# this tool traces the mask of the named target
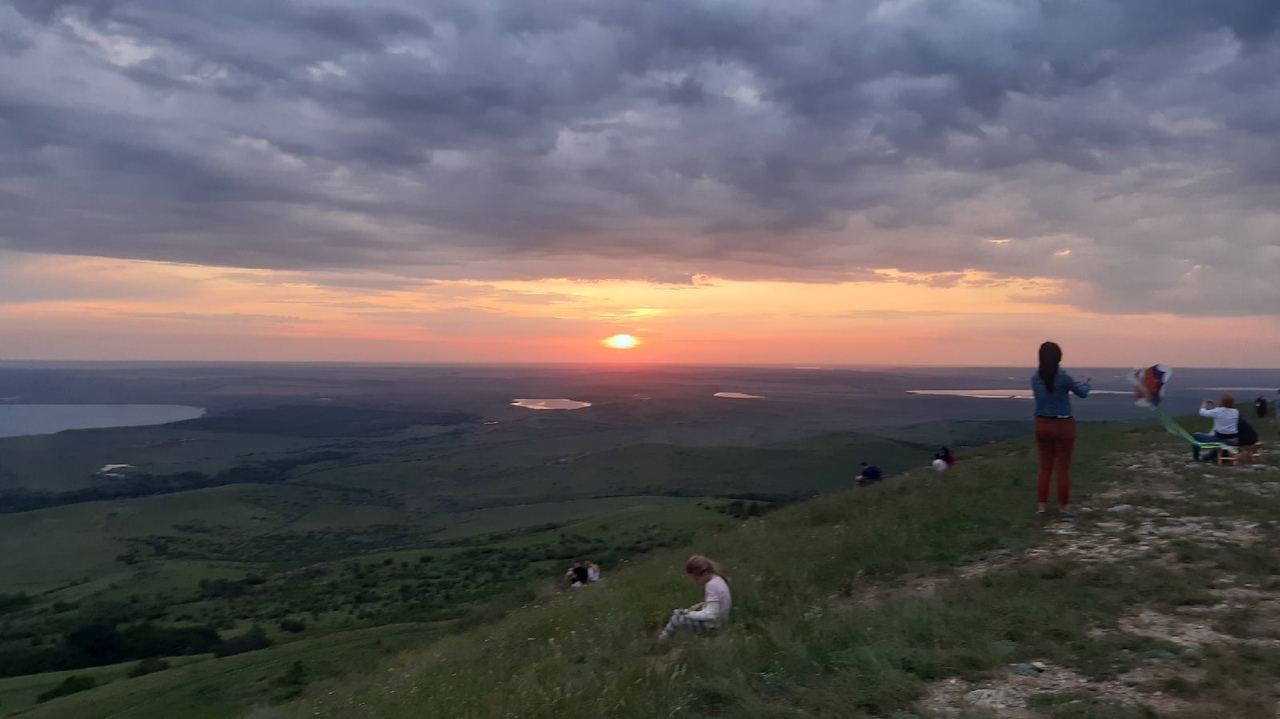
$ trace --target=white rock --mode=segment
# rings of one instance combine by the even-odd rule
[[[978,706],[997,708],[1025,705],[1029,695],[1023,692],[997,690],[991,689],[979,689],[968,692],[965,696],[966,700]]]

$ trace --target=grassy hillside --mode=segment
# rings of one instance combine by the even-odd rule
[[[425,646],[445,631],[441,625],[407,624],[345,632],[296,642],[236,656],[214,659],[209,655],[168,660],[170,668],[141,677],[128,678],[138,662],[75,671],[0,679],[0,715],[30,717],[112,717],[116,719],[152,719],[180,717],[187,719],[220,719],[244,715],[254,704],[287,700],[298,695],[308,683],[320,678],[372,672],[408,649]],[[31,706],[37,696],[63,682],[69,676],[92,676],[101,686],[89,691]],[[300,663],[302,673],[290,672],[295,663]]]
[[[553,597],[490,626],[442,640],[424,652],[400,659],[375,676],[317,688],[295,705],[256,716],[349,717],[857,717],[962,716],[977,717],[1273,717],[1276,706],[1275,672],[1280,669],[1280,618],[1270,606],[1265,623],[1248,618],[1239,602],[1218,610],[1227,587],[1241,587],[1237,595],[1276,601],[1280,555],[1275,550],[1280,484],[1274,467],[1233,469],[1186,464],[1183,449],[1152,429],[1096,425],[1084,429],[1077,457],[1077,499],[1086,513],[1077,526],[1040,521],[1033,512],[1033,455],[1027,442],[994,447],[943,475],[920,474],[793,506],[679,550],[657,554],[594,587]],[[652,638],[671,609],[699,600],[699,587],[681,575],[681,560],[694,549],[722,561],[735,593],[734,622],[716,638],[683,637],[664,644]],[[1212,629],[1187,635],[1150,617],[1198,617]],[[1045,672],[1022,691],[1006,689],[1034,661],[1044,662]]]
[[[817,498],[732,527],[706,529],[688,546],[652,553],[582,591],[533,591],[505,618],[501,604],[475,613],[437,640],[438,628],[385,627],[315,639],[316,654],[302,641],[243,656],[208,660],[49,701],[20,714],[25,717],[170,717],[186,706],[207,717],[390,717],[582,717],[984,717],[1082,719],[1088,717],[1273,717],[1280,695],[1273,681],[1280,662],[1280,522],[1280,477],[1275,465],[1231,469],[1188,464],[1182,447],[1150,425],[1084,425],[1076,459],[1076,499],[1083,512],[1078,524],[1046,523],[1034,517],[1034,452],[1026,441],[986,447],[942,475],[919,469],[875,486]],[[719,559],[733,582],[734,622],[716,637],[681,637],[664,644],[654,638],[672,608],[700,600],[700,590],[679,569],[693,550]],[[519,525],[518,508],[472,517],[485,530]],[[617,508],[603,503],[593,532],[626,531]],[[36,692],[30,678],[0,681],[0,699]],[[844,451],[831,439],[814,442],[810,454]],[[291,694],[302,695],[284,704],[249,710],[247,701],[281,701]],[[578,516],[568,504],[546,510]]]
[[[0,677],[25,676],[0,706],[2,714],[20,711],[68,677],[130,684],[113,663],[212,651],[218,642],[260,631],[272,642],[290,645],[389,624],[464,621],[479,608],[529,596],[529,583],[559,575],[569,562],[588,557],[611,570],[624,558],[688,543],[695,532],[721,529],[772,508],[774,499],[788,500],[850,485],[856,461],[868,457],[889,470],[925,463],[930,447],[849,432],[765,447],[685,447],[657,444],[593,447],[589,437],[500,442],[484,450],[441,436],[377,436],[275,450],[225,433],[222,441],[169,442],[135,429],[58,434],[60,440],[83,434],[86,451],[107,452],[109,436],[131,439],[116,448],[148,457],[199,446],[227,464],[227,484],[96,501],[77,500],[0,516],[0,600]],[[128,455],[137,465],[120,477],[95,476],[94,487],[116,488],[139,480],[152,465]],[[242,706],[279,697],[270,687],[251,686],[233,693]],[[313,668],[304,675],[311,681],[333,675]],[[239,446],[265,450],[236,460]],[[216,675],[225,660],[198,669]]]

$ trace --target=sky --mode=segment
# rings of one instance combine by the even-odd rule
[[[1032,365],[1039,342],[1053,338],[1074,365],[1280,366],[1280,2],[1262,0],[283,0],[8,0],[0,4],[0,359],[706,363],[828,365]],[[601,341],[619,333],[636,337],[634,349],[613,349]]]

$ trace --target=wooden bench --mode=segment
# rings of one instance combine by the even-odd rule
[[[1241,446],[1237,447],[1237,453],[1231,454],[1224,452],[1219,452],[1218,457],[1218,464],[1226,464],[1235,465],[1239,463],[1253,463],[1261,461],[1260,455],[1263,447],[1259,442],[1254,444]]]

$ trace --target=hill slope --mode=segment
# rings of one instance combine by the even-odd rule
[[[1034,455],[1028,442],[989,447],[943,475],[921,473],[795,505],[678,550],[655,553],[593,587],[547,597],[498,621],[442,639],[424,652],[401,655],[375,674],[309,687],[297,703],[254,712],[253,717],[545,717],[554,719],[692,717],[1273,717],[1277,698],[1274,678],[1280,664],[1280,571],[1280,478],[1274,466],[1223,468],[1187,464],[1182,448],[1151,429],[1109,424],[1083,427],[1076,462],[1076,497],[1084,514],[1078,524],[1043,523],[1033,516]],[[718,636],[653,640],[671,609],[698,601],[701,590],[679,571],[690,551],[704,552],[723,563],[735,596],[733,623]],[[28,716],[94,716],[94,691],[49,702]]]

